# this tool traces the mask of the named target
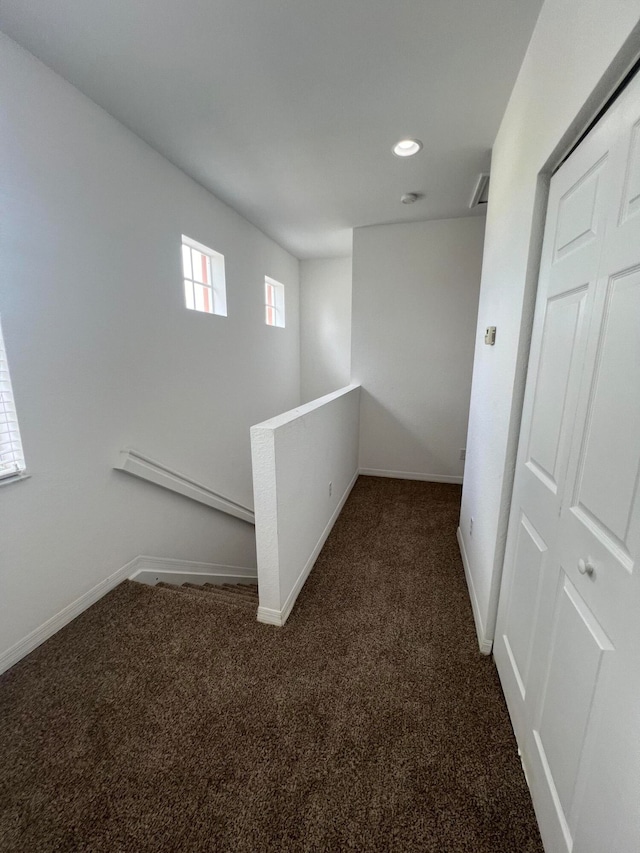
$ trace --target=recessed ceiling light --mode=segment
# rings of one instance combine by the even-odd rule
[[[421,141],[416,139],[403,139],[396,144],[393,149],[393,153],[397,156],[402,157],[409,157],[419,152],[423,146]]]

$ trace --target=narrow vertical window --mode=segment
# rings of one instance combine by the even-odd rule
[[[285,327],[285,304],[284,285],[269,277],[265,277],[265,321],[267,325],[279,327]]]
[[[0,328],[0,480],[21,474],[25,469],[25,464],[10,377],[8,364],[1,327]]]
[[[223,255],[183,235],[182,240],[182,259],[185,301],[187,308],[205,313],[227,316],[225,271]]]

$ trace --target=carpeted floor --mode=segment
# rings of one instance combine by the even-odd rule
[[[479,655],[455,535],[461,490],[455,486],[360,477],[286,625],[283,629],[257,624],[252,608],[233,607],[204,593],[192,595],[125,582],[0,679],[0,850],[6,853],[157,851],[380,851],[436,853],[539,853],[542,849],[508,717],[492,661]]]

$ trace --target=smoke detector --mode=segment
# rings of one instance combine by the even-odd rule
[[[401,196],[401,202],[404,204],[412,204],[416,202],[419,198],[419,194],[415,193],[406,193]]]

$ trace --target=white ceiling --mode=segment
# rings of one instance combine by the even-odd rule
[[[379,223],[466,216],[476,176],[489,165],[489,153],[542,3],[537,0],[134,0],[1,0],[0,28],[207,188],[300,258],[350,254],[352,227]],[[392,144],[409,135],[423,140],[424,150],[406,161],[391,155]],[[410,207],[399,203],[402,192],[420,192],[426,196]]]

